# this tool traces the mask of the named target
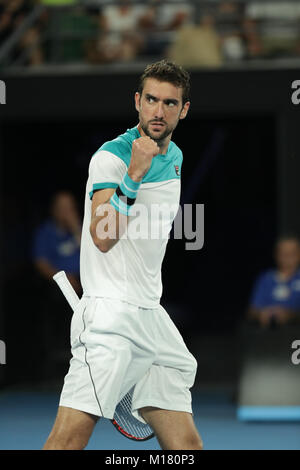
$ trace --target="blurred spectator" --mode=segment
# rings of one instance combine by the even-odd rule
[[[188,24],[180,28],[176,34],[173,44],[170,47],[167,52],[168,58],[177,63],[185,67],[199,67],[206,66],[213,67],[220,66],[222,63],[221,44],[220,39],[215,27],[215,22],[212,15],[203,15],[198,25]]]
[[[214,16],[216,21],[218,33],[221,39],[221,44],[222,54],[225,61],[240,60],[244,59],[246,52],[242,30],[243,16],[244,4],[236,1],[221,1],[218,5]]]
[[[245,41],[246,49],[246,59],[252,59],[259,58],[263,56],[263,47],[260,35],[258,33],[257,28],[256,21],[248,17],[245,17],[243,23],[243,32]]]
[[[81,290],[79,279],[79,264],[80,248],[81,224],[79,215],[74,198],[70,192],[62,191],[55,194],[50,210],[52,217],[42,224],[37,230],[34,241],[33,258],[37,269],[41,276],[52,283],[52,278],[55,273],[60,270],[65,270],[73,286],[78,294]]]
[[[246,6],[244,28],[247,43],[248,55],[250,58],[263,57],[271,57],[294,56],[300,53],[300,37],[299,32],[300,6],[299,2],[294,1],[276,2],[265,2],[249,1]]]
[[[13,29],[13,28],[11,20],[11,16],[7,7],[7,0],[0,0],[0,44],[2,44],[7,38],[10,34]]]
[[[89,54],[91,42],[95,42],[93,39],[97,37],[99,30],[99,7],[84,6],[80,4],[76,4],[70,8],[51,8],[47,9],[48,15],[46,51],[47,60],[52,63],[81,63],[86,60],[89,61]]]
[[[36,294],[36,302],[39,306],[41,348],[43,357],[43,379],[54,379],[59,372],[59,365],[65,366],[66,355],[69,355],[69,334],[70,320],[72,312],[63,295],[52,278],[54,274],[61,270],[65,271],[71,283],[80,297],[82,293],[79,277],[79,267],[81,224],[79,215],[73,195],[66,191],[60,191],[54,195],[50,209],[51,217],[40,226],[36,231],[33,242],[33,261],[40,281]]]
[[[145,27],[155,28],[155,30],[164,31],[172,31],[176,30],[191,19],[193,11],[193,7],[190,2],[183,2],[180,0],[172,0],[171,3],[160,0],[151,0],[146,12],[144,16],[141,20]]]
[[[145,7],[141,4],[134,4],[129,0],[120,0],[120,5],[104,5],[100,12],[98,20],[99,24],[99,38],[95,41],[89,41],[88,55],[89,61],[93,63],[106,63],[118,61],[130,61],[135,59],[140,52],[143,46],[143,36],[139,30],[139,22],[140,18],[145,11]]]
[[[161,0],[151,0],[144,14],[140,20],[140,26],[144,32],[146,38],[146,42],[144,52],[146,55],[161,56],[165,56],[168,46],[173,42],[175,34],[181,27],[193,21],[194,7],[190,2],[183,2],[179,0],[175,0],[170,3],[164,2]]]
[[[268,327],[274,325],[282,325],[294,321],[299,321],[300,317],[300,241],[295,237],[286,236],[279,239],[276,244],[275,253],[276,269],[269,270],[260,275],[255,284],[250,302],[250,306],[247,314],[248,320],[257,322],[263,327]]]
[[[0,43],[3,43],[18,27],[24,20],[27,15],[31,12],[37,2],[34,0],[0,0]],[[29,28],[23,35],[14,51],[14,57],[16,57],[28,48],[29,50],[27,61],[27,65],[39,65],[44,61],[43,52],[40,43],[40,29],[43,22],[43,17],[36,25]]]

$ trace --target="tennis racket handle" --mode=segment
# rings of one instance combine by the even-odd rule
[[[60,271],[54,275],[53,278],[54,280],[58,285],[65,297],[72,309],[74,311],[76,307],[80,300],[78,296],[70,282],[67,277],[65,271]]]

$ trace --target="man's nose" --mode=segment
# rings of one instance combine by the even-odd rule
[[[159,118],[160,119],[164,117],[164,113],[163,102],[160,102],[160,100],[157,104],[155,111],[155,118]]]

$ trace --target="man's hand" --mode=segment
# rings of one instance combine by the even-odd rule
[[[128,174],[132,180],[140,182],[144,176],[150,168],[153,159],[160,151],[160,149],[156,142],[148,136],[144,136],[134,140],[132,146],[131,161],[128,170]]]
[[[259,317],[259,322],[262,327],[268,327],[272,318],[275,320],[278,325],[283,325],[289,322],[294,316],[293,312],[286,308],[278,305],[272,305],[274,306],[265,307],[265,308],[261,310]]]

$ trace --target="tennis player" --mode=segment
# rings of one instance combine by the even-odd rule
[[[189,109],[189,74],[176,64],[163,60],[147,66],[140,79],[139,88],[135,95],[135,106],[139,116],[138,124],[113,140],[103,144],[91,159],[87,184],[81,247],[81,280],[84,293],[72,317],[71,329],[72,360],[63,385],[56,421],[44,449],[85,449],[99,416],[112,419],[117,404],[133,386],[132,413],[136,419],[151,426],[162,449],[202,449],[202,441],[194,424],[190,389],[194,384],[197,362],[187,348],[181,335],[160,302],[162,292],[161,267],[169,237],[137,237],[135,232],[130,233],[130,226],[138,217],[140,226],[150,226],[159,222],[152,214],[151,207],[155,204],[179,205],[182,152],[171,139],[178,122],[186,117]],[[170,232],[175,215],[170,211],[161,211],[160,218],[165,234]],[[144,208],[138,215],[137,207]]]

